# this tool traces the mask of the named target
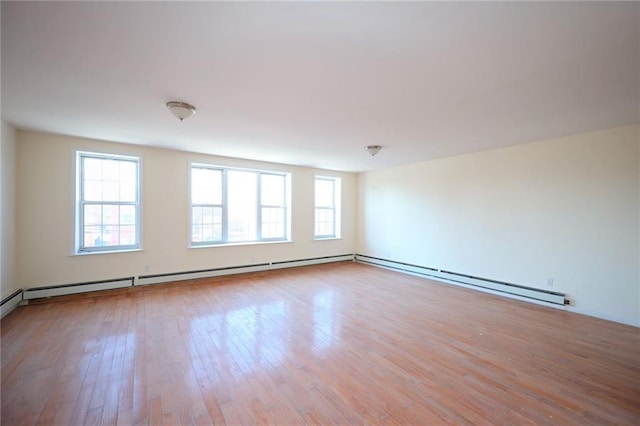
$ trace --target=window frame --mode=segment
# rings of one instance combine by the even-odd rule
[[[341,188],[342,180],[340,177],[321,175],[314,175],[314,213],[313,230],[314,240],[320,240],[337,239],[341,238],[341,199],[342,193]],[[318,206],[316,198],[317,188],[317,181],[328,181],[332,183],[333,197],[331,206]],[[328,210],[332,211],[333,225],[331,234],[317,234],[316,230],[318,222],[318,210]]]
[[[284,241],[288,241],[290,232],[289,224],[288,205],[290,204],[288,195],[290,183],[290,174],[271,171],[258,171],[257,184],[257,233],[260,237],[259,242]],[[269,204],[264,204],[262,200],[262,176],[265,175],[282,176],[284,188],[283,195],[283,205]],[[283,210],[283,237],[263,238],[262,226],[263,225],[262,214],[264,208],[279,208]]]
[[[75,241],[73,254],[78,255],[125,252],[141,250],[141,226],[141,182],[140,184],[142,160],[140,156],[136,155],[128,155],[89,151],[80,150],[76,150],[75,154],[76,164],[76,186],[75,221],[74,225]],[[103,160],[122,161],[126,161],[134,163],[136,167],[135,180],[135,201],[88,201],[84,200],[85,174],[84,160],[89,158]],[[85,224],[84,209],[86,205],[98,205],[103,206],[107,205],[128,206],[133,206],[135,210],[135,242],[134,244],[93,247],[84,245],[84,230]]]
[[[213,166],[209,167],[206,165],[198,163],[190,163],[189,170],[188,188],[189,196],[189,229],[188,234],[190,247],[197,247],[221,244],[227,237],[226,225],[227,221],[226,215],[227,211],[223,206],[227,198],[226,189],[226,175],[222,167],[217,167]],[[193,211],[194,207],[205,207],[222,208],[221,215],[221,238],[220,242],[211,241],[201,242],[193,242]],[[194,168],[200,168],[208,170],[221,171],[221,204],[195,203],[193,201],[193,183],[192,181]]]
[[[291,173],[283,171],[233,167],[217,165],[193,161],[189,165],[188,171],[189,213],[188,248],[214,247],[251,244],[291,242],[290,218],[291,210]],[[256,220],[255,226],[256,232],[256,239],[235,241],[229,239],[229,232],[228,173],[233,171],[251,173],[255,174],[256,184],[255,214]],[[194,168],[200,168],[208,170],[217,170],[221,172],[221,191],[222,195],[221,204],[193,204],[193,190],[192,173]],[[222,228],[220,241],[205,241],[197,242],[193,240],[193,229],[194,225],[193,206],[221,207]],[[262,175],[274,175],[283,177],[283,205],[262,204],[261,188],[262,184]],[[283,208],[283,237],[262,238],[262,208]]]

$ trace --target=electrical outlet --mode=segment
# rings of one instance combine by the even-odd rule
[[[547,278],[547,286],[550,287],[554,287],[554,279],[552,278]]]
[[[150,271],[150,267],[149,265],[145,265],[144,268],[145,273],[148,273]]]

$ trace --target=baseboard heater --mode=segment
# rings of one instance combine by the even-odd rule
[[[354,259],[354,254],[346,254],[344,255],[338,255],[283,261],[268,262],[227,267],[216,268],[203,270],[188,271],[173,273],[149,275],[139,276],[133,285],[145,285],[204,278],[263,271],[278,269],[312,265],[325,263],[345,261],[350,261]]]
[[[356,254],[355,261],[375,265],[410,273],[424,276],[441,281],[467,285],[508,294],[539,301],[560,305],[570,304],[566,294],[490,279],[470,275],[431,267],[427,267],[408,263],[395,261],[366,255]]]
[[[133,285],[134,277],[126,277],[117,279],[70,284],[54,286],[42,287],[28,289],[23,291],[23,300],[44,298],[58,296],[89,292],[129,287]]]
[[[52,286],[40,287],[17,291],[2,301],[2,311],[3,316],[20,303],[28,300],[105,290],[124,288],[134,286],[153,284],[237,274],[303,266],[326,263],[354,260],[354,254],[346,254],[293,260],[269,262],[247,265],[233,266],[210,269],[133,277]]]
[[[2,318],[10,312],[23,301],[23,291],[24,290],[20,289],[3,299],[0,303],[0,318]]]

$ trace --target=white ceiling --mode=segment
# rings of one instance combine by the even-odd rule
[[[2,2],[2,118],[20,128],[235,157],[348,171],[364,171],[639,122],[640,88],[640,3],[586,2],[575,3],[535,2],[464,3],[454,2],[93,2]],[[181,123],[164,108],[169,100],[187,101],[199,109],[195,116]],[[370,157],[362,147],[374,143],[384,147],[376,157]]]

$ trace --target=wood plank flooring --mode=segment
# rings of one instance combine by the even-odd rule
[[[154,286],[17,308],[1,321],[1,425],[55,424],[59,425],[112,424],[126,425],[293,424],[640,424],[640,329],[477,292],[365,265],[348,262],[240,276]]]

